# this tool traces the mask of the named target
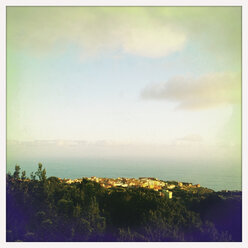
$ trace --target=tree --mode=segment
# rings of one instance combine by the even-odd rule
[[[21,170],[20,166],[16,165],[15,168],[15,170],[13,174],[14,179],[17,179],[15,180],[20,179],[20,168]]]
[[[31,180],[35,181],[36,179],[36,174],[35,176],[34,172],[31,172],[30,176]]]
[[[59,214],[63,215],[68,218],[72,216],[74,208],[73,210],[73,202],[70,200],[62,199],[58,201],[58,210]]]
[[[22,180],[26,179],[26,171],[22,171],[22,175],[21,178]]]
[[[18,241],[31,242],[39,242],[52,241],[56,242],[83,241],[123,241],[127,242],[140,241],[179,242],[228,241],[241,241],[242,221],[242,192],[224,194],[219,192],[208,192],[197,195],[177,188],[175,192],[176,197],[169,201],[164,197],[159,196],[158,192],[149,189],[137,188],[128,188],[124,190],[116,189],[105,189],[95,182],[84,180],[80,183],[67,184],[55,177],[46,178],[46,171],[40,163],[36,172],[31,174],[31,180],[24,181],[19,179],[27,178],[25,170],[20,174],[20,166],[16,166],[14,174],[7,175],[6,196],[6,238],[8,242]]]
[[[42,169],[42,165],[40,162],[38,165],[38,169],[35,173],[36,176],[38,177],[39,181],[43,181],[43,183],[46,179],[46,170],[44,169]]]

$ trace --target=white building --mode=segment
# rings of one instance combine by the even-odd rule
[[[172,199],[172,192],[167,190],[162,192],[164,193],[166,198],[168,199]]]

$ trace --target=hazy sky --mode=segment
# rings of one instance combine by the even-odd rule
[[[51,156],[61,156],[156,157],[198,159],[209,159],[227,161],[231,159],[240,165],[241,143],[241,7],[7,7],[7,135],[9,156],[34,156],[38,155]]]

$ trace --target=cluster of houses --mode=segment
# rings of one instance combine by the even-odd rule
[[[156,178],[148,177],[140,177],[139,179],[133,178],[125,178],[121,177],[115,178],[99,178],[94,176],[92,177],[87,177],[83,178],[85,179],[99,183],[102,187],[109,189],[109,188],[118,187],[124,188],[131,187],[140,187],[152,189],[159,192],[160,196],[164,196],[171,200],[172,196],[172,191],[169,191],[177,187],[178,187],[183,190],[186,190],[190,188],[196,188],[200,187],[200,184],[192,185],[191,183],[173,182],[173,183],[161,181]],[[79,182],[80,182],[84,179],[63,179],[64,182],[69,184]]]

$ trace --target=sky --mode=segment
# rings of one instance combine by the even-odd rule
[[[191,161],[198,160],[221,161],[224,166],[226,162],[233,161],[235,165],[241,166],[241,7],[7,7],[7,157],[59,156],[64,157],[114,157],[165,158]]]

